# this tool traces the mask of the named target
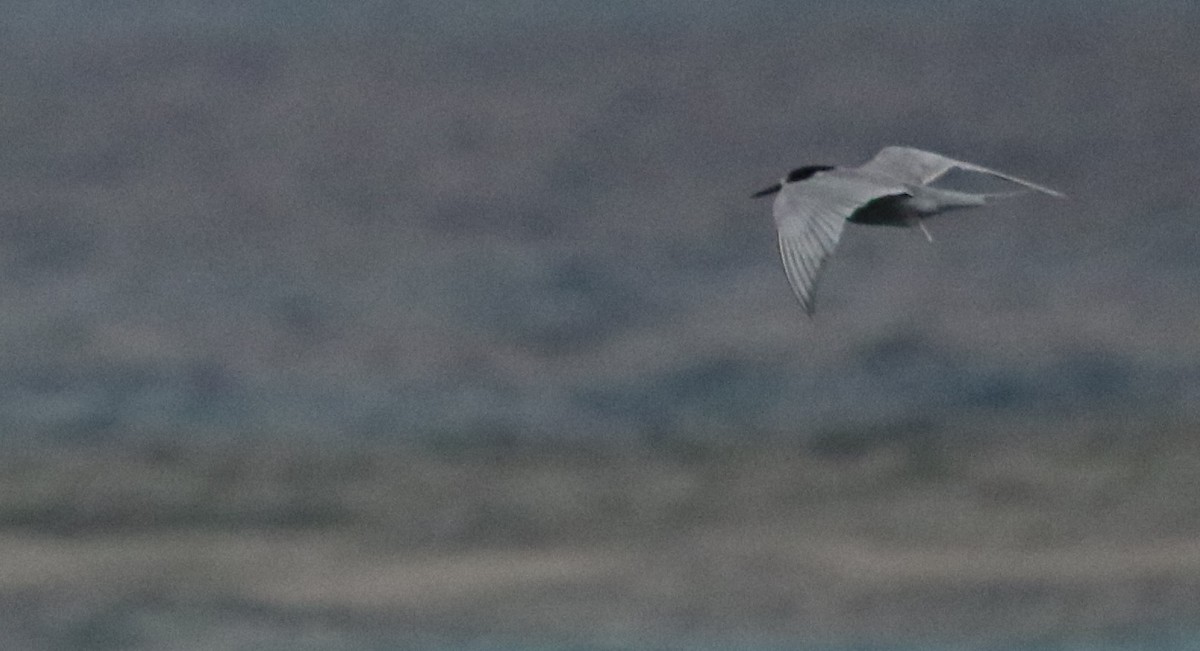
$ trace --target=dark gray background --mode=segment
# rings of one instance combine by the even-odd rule
[[[0,3],[0,645],[6,649],[447,649],[918,648],[1194,648],[1200,612],[1200,329],[1200,38],[1200,4],[1193,2],[389,2],[37,1]],[[914,231],[850,227],[824,278],[813,321],[792,300],[775,249],[769,203],[748,197],[799,164],[859,163],[890,143],[918,146],[1011,172],[1068,193],[1069,201],[1032,196],[930,222],[935,245]]]
[[[652,3],[357,3],[177,3],[24,2],[6,8],[0,67],[0,301],[0,428],[14,437],[92,440],[131,436],[478,437],[810,437],[832,430],[908,422],[926,430],[1019,428],[1114,416],[1194,423],[1200,399],[1198,216],[1194,195],[1200,158],[1199,11],[1193,3]],[[851,228],[824,279],[817,318],[808,322],[793,303],[776,259],[767,203],[747,196],[800,163],[858,163],[887,143],[921,146],[1023,175],[1069,193],[1070,202],[1032,197],[934,222],[935,246],[913,232]]]

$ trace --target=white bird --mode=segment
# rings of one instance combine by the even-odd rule
[[[922,222],[926,218],[951,210],[983,206],[993,199],[1015,196],[1024,192],[992,194],[969,193],[927,186],[954,168],[991,175],[1055,197],[1065,197],[1062,193],[992,169],[914,148],[892,146],[884,148],[872,159],[859,167],[809,166],[794,169],[779,182],[753,195],[759,197],[778,193],[773,208],[780,251],[787,278],[802,307],[810,317],[815,310],[814,293],[822,266],[837,244],[846,222],[870,225],[918,227],[932,241]]]

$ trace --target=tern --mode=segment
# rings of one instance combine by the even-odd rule
[[[787,278],[803,309],[811,318],[815,309],[814,293],[822,266],[835,249],[846,223],[889,226],[917,227],[932,241],[922,220],[948,211],[982,206],[994,200],[1023,194],[1027,191],[1000,193],[970,193],[928,186],[952,169],[990,175],[1054,197],[1064,198],[1060,192],[996,170],[915,148],[888,146],[863,165],[856,167],[817,165],[793,169],[779,182],[751,196],[760,197],[775,194],[773,214],[778,233],[778,244]]]

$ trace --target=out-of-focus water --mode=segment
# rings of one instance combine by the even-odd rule
[[[1146,422],[1156,429],[1185,429],[1200,417],[1200,344],[1197,340],[1200,214],[1191,191],[1198,167],[1196,5],[1189,3],[806,3],[559,3],[365,3],[175,2],[31,2],[14,9],[5,24],[0,181],[0,341],[8,357],[0,376],[0,425],[9,439],[102,440],[127,436],[433,438],[806,438],[846,430],[885,431],[897,423],[931,432],[1082,429],[1084,422]],[[797,163],[859,161],[892,142],[919,145],[999,167],[1065,190],[1071,201],[1025,200],[934,223],[935,247],[903,232],[851,228],[823,282],[818,318],[808,322],[792,303],[773,248],[768,206],[745,195]]]
[[[1193,631],[1177,630],[1150,635],[1101,637],[1069,641],[1026,640],[1000,643],[932,642],[923,644],[849,643],[830,644],[789,642],[752,636],[663,640],[600,639],[594,640],[524,640],[510,636],[454,641],[415,638],[401,630],[369,623],[352,626],[315,617],[300,622],[230,610],[218,613],[183,610],[164,612],[154,607],[109,613],[86,621],[72,622],[52,635],[30,638],[0,636],[9,648],[50,648],[66,650],[123,649],[176,649],[180,651],[229,651],[235,649],[253,649],[257,651],[696,651],[1191,651],[1200,648],[1200,638]]]
[[[7,4],[0,25],[0,557],[1,649],[814,650],[1160,651],[1197,648],[1196,437],[1200,416],[1200,130],[1200,4],[1192,2],[633,2],[250,2],[39,0]],[[935,245],[910,232],[850,227],[821,284],[817,318],[808,321],[792,300],[777,259],[768,206],[747,196],[795,165],[862,161],[888,143],[920,146],[996,167],[1067,192],[1067,202],[1032,197],[931,222]]]

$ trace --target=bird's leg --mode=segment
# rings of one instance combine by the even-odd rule
[[[917,227],[924,235],[928,242],[932,243],[934,241],[930,232],[926,227],[920,217],[911,217],[909,220],[909,225]]]

